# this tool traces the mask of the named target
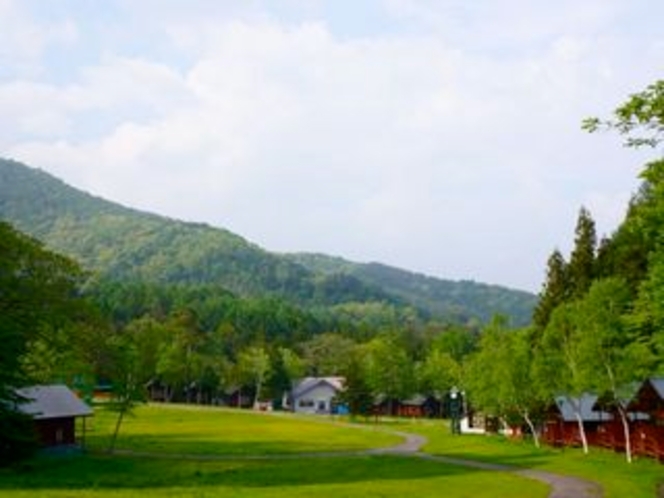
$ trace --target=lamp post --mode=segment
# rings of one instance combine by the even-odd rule
[[[462,401],[459,390],[454,385],[450,391],[450,401],[449,405],[451,424],[451,434],[461,434],[460,426],[461,406]]]

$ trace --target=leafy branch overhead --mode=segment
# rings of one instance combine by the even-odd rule
[[[595,132],[603,129],[616,131],[626,137],[625,146],[636,148],[646,146],[656,148],[664,139],[664,80],[660,80],[647,87],[644,91],[631,95],[629,99],[615,110],[612,119],[605,120],[595,117],[586,118],[582,124],[582,128],[590,132]]]

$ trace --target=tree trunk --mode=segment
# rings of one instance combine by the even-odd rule
[[[523,411],[523,417],[526,423],[530,429],[533,436],[533,440],[536,447],[540,448],[539,436],[538,432],[527,411]]]
[[[630,434],[629,420],[628,419],[627,414],[623,407],[618,406],[618,410],[620,415],[623,427],[623,431],[625,439],[625,447],[626,459],[628,463],[632,463],[632,454]]]
[[[257,382],[256,386],[256,390],[254,398],[253,407],[255,410],[258,409],[258,404],[259,400],[260,392],[262,386],[261,382]]]
[[[124,416],[126,409],[126,405],[124,400],[123,400],[118,414],[118,418],[116,422],[115,428],[108,449],[108,453],[113,453],[119,432]]]
[[[585,429],[580,411],[574,402],[574,411],[578,426],[582,444],[584,454],[588,454],[589,452],[588,444]]]

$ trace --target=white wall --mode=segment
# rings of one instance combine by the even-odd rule
[[[331,400],[336,396],[337,391],[327,384],[320,384],[307,392],[302,396],[294,401],[294,411],[301,413],[329,413],[331,408]],[[302,406],[302,402],[307,402],[307,406]]]

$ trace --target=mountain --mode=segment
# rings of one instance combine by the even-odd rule
[[[230,231],[198,223],[188,223],[128,208],[75,189],[49,174],[14,161],[0,159],[0,217],[13,224],[20,230],[42,241],[52,249],[75,258],[83,267],[110,279],[170,284],[218,284],[240,296],[278,296],[302,305],[332,305],[351,302],[381,302],[399,306],[410,305],[432,316],[467,320],[474,317],[483,321],[496,312],[511,316],[515,324],[528,323],[535,298],[529,293],[471,282],[456,282],[427,277],[379,264],[359,264],[323,255],[281,255],[267,251]]]
[[[355,263],[339,258],[321,254],[301,253],[288,256],[291,260],[313,271],[328,274],[345,274],[356,278],[370,285],[389,290],[391,294],[411,304],[436,316],[464,316],[472,308],[474,316],[486,323],[499,309],[510,316],[516,324],[529,324],[536,298],[531,293],[470,281],[455,281],[440,279],[374,262],[365,264]]]

